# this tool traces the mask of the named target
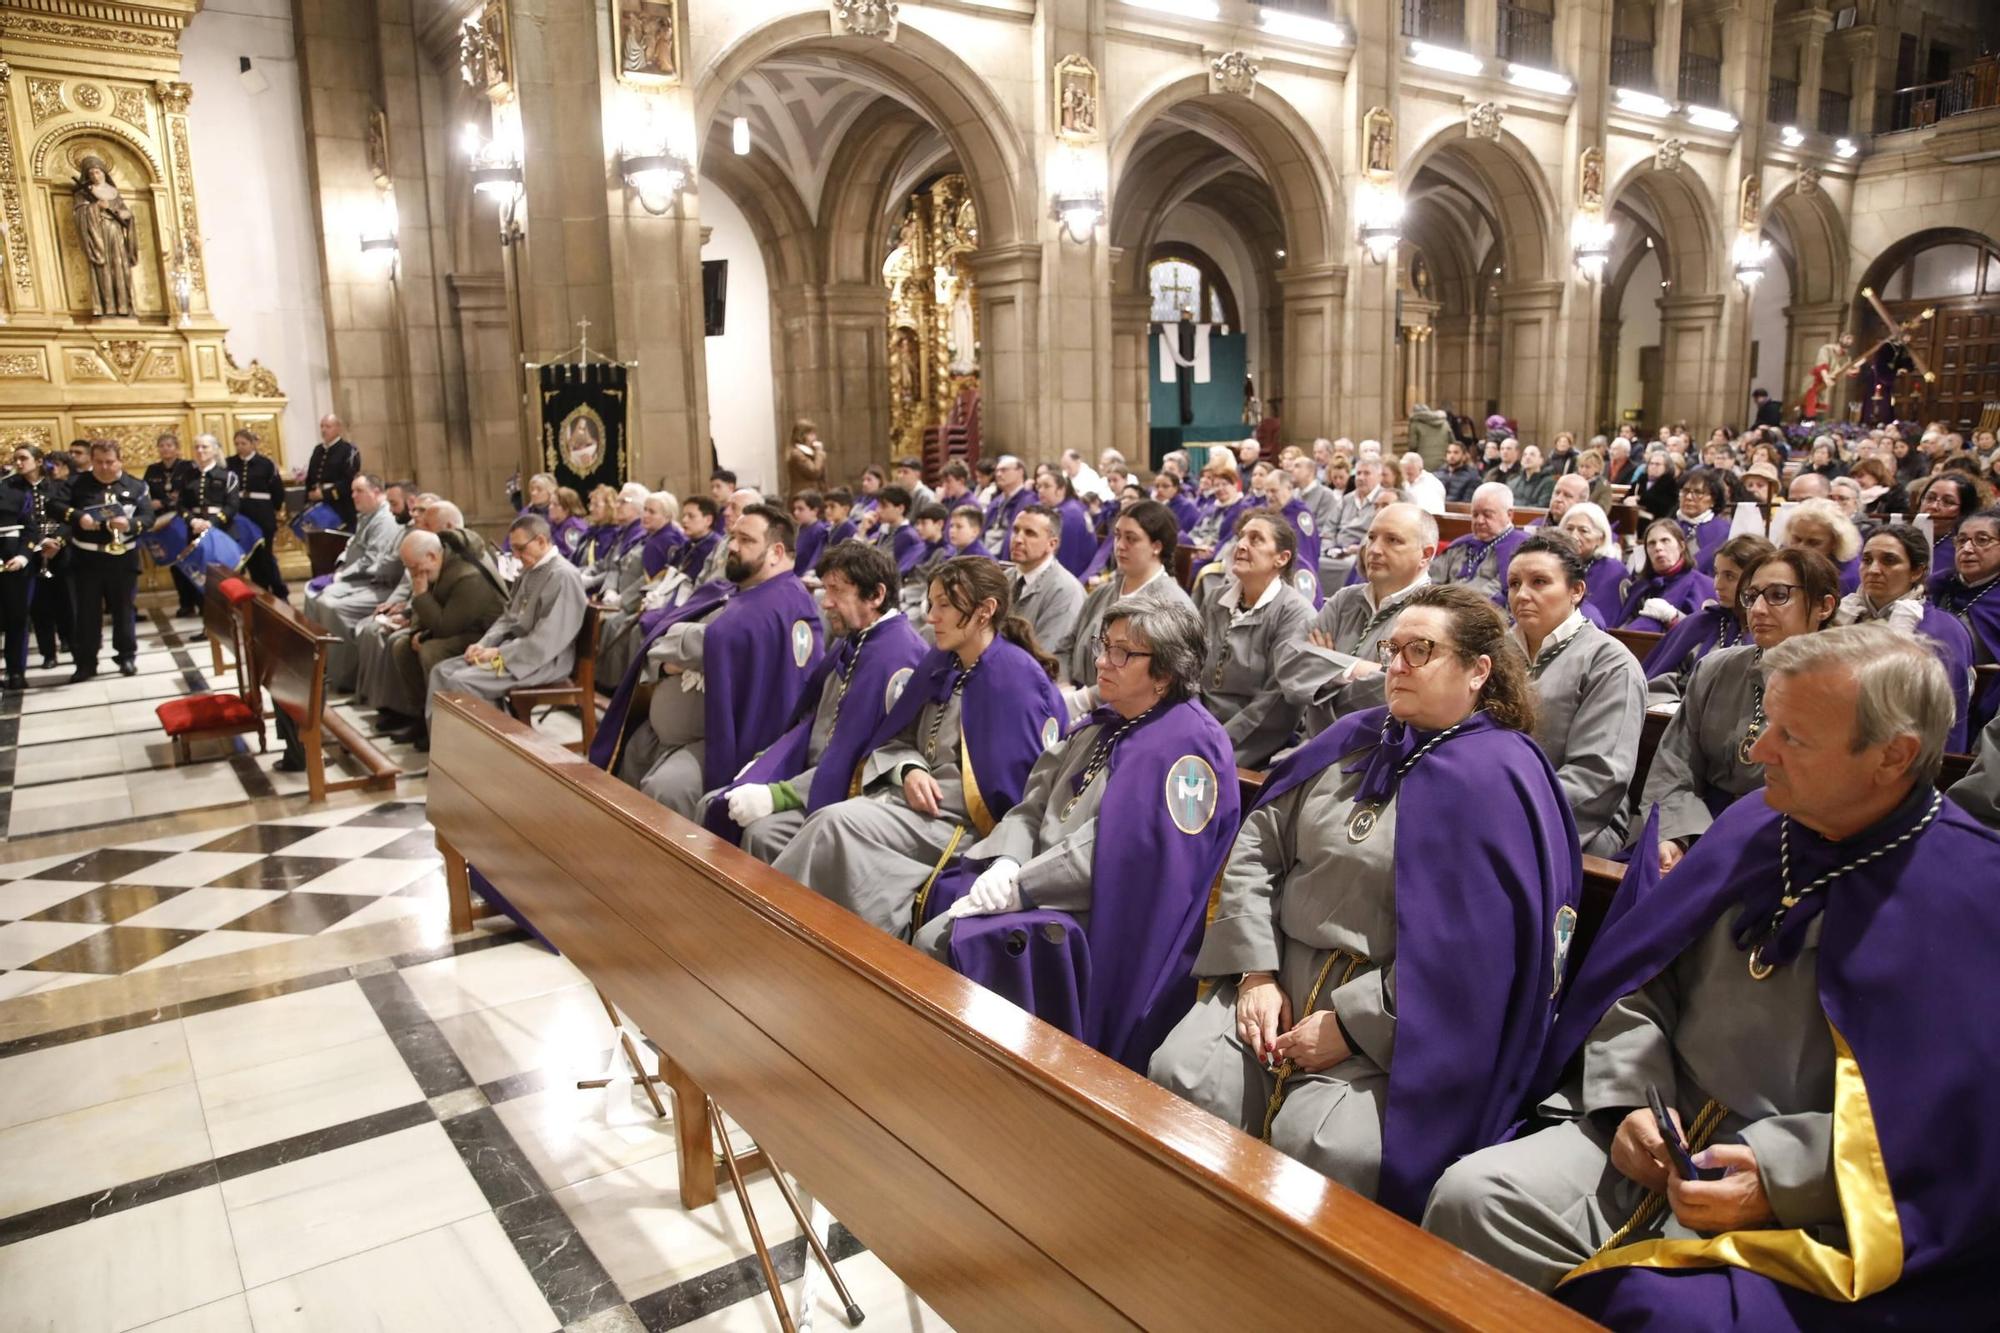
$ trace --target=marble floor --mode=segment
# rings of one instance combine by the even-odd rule
[[[40,763],[24,786],[70,817],[32,832],[14,826],[0,852],[0,1332],[386,1330],[746,1330],[778,1327],[734,1196],[693,1211],[679,1206],[676,1137],[631,1081],[594,988],[503,916],[453,938],[417,773],[391,798],[347,792],[316,808],[278,784],[246,781],[245,767],[263,772],[253,744],[230,760],[175,772],[143,745],[108,771],[52,776]],[[58,716],[74,727],[32,745],[145,735],[115,710],[201,686],[208,648],[155,618],[140,665],[158,693],[51,703],[61,689],[31,690],[5,727],[12,778],[24,777],[19,719]],[[758,1175],[748,1186],[793,1309],[822,1331],[845,1324],[772,1180]],[[828,1220],[829,1245],[871,1328],[941,1330],[945,1325],[846,1230]],[[140,814],[139,777],[189,796]],[[576,1080],[610,1075],[609,1088],[580,1091]],[[116,778],[123,793],[84,786]]]

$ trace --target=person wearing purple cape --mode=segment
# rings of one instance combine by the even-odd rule
[[[1211,506],[1189,531],[1187,544],[1194,550],[1195,558],[1190,569],[1191,584],[1198,586],[1197,582],[1206,572],[1227,573],[1227,562],[1215,559],[1232,540],[1242,516],[1263,507],[1262,497],[1245,493],[1237,473],[1228,462],[1209,463],[1203,475],[1210,478],[1214,487]]]
[[[2000,509],[1987,509],[1958,522],[1953,538],[1953,572],[1932,580],[1930,590],[1932,604],[1953,616],[1967,629],[1973,641],[1976,665],[1990,667],[2000,658],[2000,572]],[[1981,730],[2000,713],[2000,677],[1990,672],[1983,674],[1972,695],[1968,720],[1971,731]]]
[[[1588,501],[1577,501],[1566,510],[1556,527],[1582,552],[1586,565],[1586,591],[1581,610],[1585,617],[1601,629],[1612,628],[1623,605],[1623,586],[1627,573],[1622,559],[1620,546],[1602,507]]]
[[[642,507],[649,493],[641,483],[627,482],[615,495],[612,511],[615,533],[608,546],[586,570],[584,575],[586,590],[596,597],[601,591],[607,596],[615,593],[623,581],[636,581],[641,575],[638,554],[647,535],[641,521]]]
[[[1733,805],[1668,877],[1635,862],[1569,989],[1535,1081],[1557,1123],[1458,1162],[1438,1182],[1423,1222],[1428,1229],[1612,1329],[1970,1328],[1991,1326],[1993,1237],[2000,1232],[2000,1156],[1987,1115],[2000,1065],[2000,1027],[1988,1020],[1990,960],[2000,949],[2000,838],[1934,790],[1953,704],[1944,671],[1926,647],[1883,626],[1853,626],[1789,640],[1765,657],[1767,726],[1752,755],[1768,772],[1764,796]],[[1686,1179],[1647,1105],[1657,1093],[1708,1179]]]
[[[852,492],[844,487],[837,487],[825,493],[823,500],[825,519],[828,526],[826,544],[829,548],[856,537],[859,533],[859,523],[852,517],[854,500]]]
[[[703,798],[703,821],[708,828],[769,864],[776,859],[813,812],[846,798],[850,776],[887,713],[899,697],[928,648],[896,605],[900,579],[887,553],[856,540],[828,550],[817,567],[825,623],[839,641],[808,678],[784,733],[725,785]]]
[[[921,915],[922,897],[971,838],[983,838],[1018,800],[1035,759],[1064,734],[1063,706],[1053,680],[1058,664],[1041,651],[1026,621],[1012,613],[1007,574],[990,558],[948,560],[930,584],[927,623],[938,647],[920,662],[910,682],[866,746],[849,782],[847,797],[812,814],[773,867],[883,930],[902,936]]]
[[[642,540],[629,548],[615,570],[599,590],[600,603],[612,608],[600,624],[597,669],[607,679],[621,678],[635,651],[640,635],[639,624],[643,612],[688,545],[686,534],[673,521],[675,498],[667,491],[648,494],[639,506]]]
[[[1515,549],[1526,539],[1526,533],[1512,524],[1513,495],[1504,483],[1486,481],[1474,492],[1471,504],[1471,532],[1446,545],[1434,559],[1429,573],[1434,581],[1445,584],[1465,584],[1490,600],[1498,597],[1505,586],[1507,566]]]
[[[991,558],[982,541],[983,513],[976,505],[966,504],[953,509],[947,518],[945,547],[943,553],[946,560],[959,558],[980,557]]]
[[[750,505],[738,515],[729,534],[726,576],[735,590],[713,617],[676,624],[649,644],[643,661],[660,669],[645,719],[625,737],[613,773],[677,814],[694,819],[702,793],[721,787],[780,735],[822,656],[823,627],[810,593],[791,570],[794,533],[789,516],[773,506]]]
[[[1692,564],[1692,551],[1684,531],[1673,519],[1659,519],[1647,526],[1642,543],[1646,567],[1629,581],[1616,624],[1618,628],[1660,633],[1687,614],[1698,609],[1714,592],[1714,580]]]
[[[1424,586],[1408,599],[1382,649],[1388,705],[1347,716],[1273,768],[1230,853],[1193,974],[1216,983],[1161,1044],[1148,1067],[1153,1080],[1383,1206],[1414,1219],[1439,1173],[1458,1156],[1501,1140],[1526,1096],[1551,1023],[1582,876],[1575,831],[1554,772],[1526,733],[1534,712],[1521,655],[1489,600],[1467,588]]]
[[[1922,481],[1912,480],[1908,486],[1913,508],[1930,521],[1935,549],[1933,575],[1948,575],[1956,569],[1956,547],[1952,540],[1962,528],[1963,523],[1980,512],[1981,496],[1977,483],[1962,470],[1949,470]],[[1927,459],[1929,451],[1912,449],[1910,456],[1921,461]]]
[[[584,535],[570,555],[573,564],[585,571],[593,570],[606,561],[620,531],[619,525],[612,519],[617,492],[607,485],[600,485],[592,490],[588,503],[588,524]]]
[[[1713,576],[1715,553],[1729,540],[1732,526],[1727,509],[1727,490],[1719,475],[1709,468],[1697,468],[1683,477],[1679,493],[1677,521],[1686,538],[1691,564],[1702,573]]]
[[[1034,481],[1036,503],[1051,510],[1056,516],[1058,531],[1056,559],[1070,574],[1081,580],[1097,546],[1089,516],[1069,477],[1051,464],[1038,465]]]
[[[552,536],[560,554],[575,563],[578,552],[588,533],[588,525],[580,513],[582,503],[574,488],[558,487],[549,508]]]
[[[1164,470],[1155,475],[1152,484],[1152,495],[1154,499],[1167,506],[1174,514],[1180,530],[1183,535],[1188,533],[1200,516],[1200,504],[1183,488],[1180,476]]]
[[[798,535],[798,550],[795,554],[794,572],[802,577],[817,567],[821,554],[828,548],[827,540],[830,529],[823,516],[824,502],[820,492],[806,489],[793,495],[789,506]]]
[[[1699,608],[1678,620],[1652,648],[1642,663],[1648,678],[1648,693],[1656,699],[1678,699],[1684,692],[1695,665],[1714,651],[1734,647],[1745,641],[1744,613],[1737,599],[1744,570],[1776,550],[1775,546],[1765,538],[1745,533],[1728,541],[1716,554],[1714,578],[1717,592]]]
[[[1970,690],[1975,652],[1969,630],[1947,612],[1925,603],[1923,581],[1930,562],[1930,546],[1919,529],[1906,525],[1879,529],[1868,537],[1858,558],[1861,569],[1859,590],[1844,596],[1834,619],[1834,625],[1885,623],[1902,634],[1921,634],[1945,669],[1955,702],[1955,716],[1945,742],[1948,753],[1965,753],[1968,747]]]
[[[1113,604],[1097,637],[1097,691],[1102,701],[1062,743],[1036,760],[1019,803],[933,885],[913,943],[982,985],[1137,1071],[1195,998],[1193,964],[1209,893],[1237,827],[1239,794],[1229,738],[1197,700],[1202,649],[1200,621],[1186,603],[1141,596]]]
[[[1862,535],[1854,523],[1831,498],[1815,497],[1791,503],[1780,509],[1772,536],[1783,546],[1814,550],[1834,563],[1839,573],[1839,587],[1843,595],[1854,593],[1859,588]]]
[[[1295,532],[1297,555],[1290,573],[1294,588],[1318,610],[1325,600],[1318,576],[1321,541],[1316,520],[1309,507],[1297,498],[1290,473],[1280,466],[1265,470],[1259,484],[1265,508],[1282,515]]]
[[[1022,460],[1012,454],[1003,454],[994,463],[995,493],[987,507],[981,541],[988,553],[997,559],[1005,556],[1010,542],[1014,521],[1021,511],[1036,501],[1035,493],[1027,483],[1027,473]]]
[[[1652,851],[1662,871],[1670,870],[1726,807],[1763,785],[1763,768],[1750,754],[1766,725],[1761,657],[1788,639],[1819,632],[1830,623],[1838,602],[1837,573],[1831,563],[1810,550],[1776,550],[1747,568],[1739,585],[1750,642],[1709,654],[1696,664],[1680,704],[1659,740],[1643,785],[1638,810],[1657,808],[1657,842]],[[1636,860],[1649,850],[1636,840],[1631,849]]]
[[[877,497],[876,522],[868,540],[894,559],[900,573],[906,574],[913,570],[923,554],[924,541],[908,517],[911,498],[909,492],[901,486],[892,485],[882,488]]]

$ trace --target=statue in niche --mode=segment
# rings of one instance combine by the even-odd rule
[[[81,159],[73,189],[73,210],[82,249],[92,275],[93,315],[133,316],[133,269],[139,258],[135,216],[113,182],[104,160],[91,154]]]
[[[907,328],[901,328],[896,331],[899,354],[895,359],[895,400],[899,406],[914,407],[921,401],[921,353],[916,332]]]
[[[974,314],[966,283],[955,279],[951,282],[952,294],[950,299],[947,332],[948,369],[952,375],[967,375],[977,370],[977,351]]]
[[[1426,300],[1430,298],[1432,283],[1429,268],[1422,254],[1412,256],[1410,271],[1412,287],[1418,297]]]
[[[1377,106],[1370,109],[1364,118],[1365,138],[1365,170],[1371,177],[1384,178],[1394,175],[1394,116],[1386,107]]]

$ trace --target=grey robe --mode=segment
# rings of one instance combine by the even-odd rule
[[[503,670],[496,673],[490,665],[473,665],[458,657],[439,663],[430,673],[423,711],[428,721],[437,692],[463,692],[498,703],[515,687],[557,682],[568,678],[574,666],[576,641],[585,617],[586,596],[580,571],[558,552],[553,552],[515,582],[505,610],[481,638],[479,644],[499,649]]]
[[[647,675],[655,679],[645,722],[636,727],[627,739],[618,762],[618,776],[660,804],[688,819],[695,817],[703,789],[706,717],[705,681],[697,683],[704,664],[706,623],[728,608],[726,602],[698,620],[685,621],[668,628],[648,651]],[[677,673],[664,670],[668,665],[682,668]]]
[[[389,596],[403,572],[399,549],[404,530],[395,520],[385,503],[357,520],[355,531],[336,564],[332,582],[317,594],[308,592],[304,606],[307,617],[333,634],[335,641],[328,655],[327,680],[329,689],[341,691],[353,689],[359,665],[354,640],[357,631]]]
[[[1069,655],[1085,599],[1082,584],[1052,557],[1036,575],[1032,584],[1028,584],[1017,570],[1011,580],[1014,598],[1014,612],[1027,619],[1034,631],[1036,641],[1043,651],[1061,661]]]
[[[1543,1110],[1584,1116],[1463,1158],[1444,1173],[1425,1211],[1424,1226],[1531,1286],[1548,1291],[1570,1269],[1590,1258],[1637,1211],[1647,1192],[1610,1165],[1609,1146],[1625,1113],[1646,1105],[1648,1087],[1657,1085],[1688,1129],[1711,1097],[1727,1109],[1711,1141],[1749,1144],[1779,1227],[1811,1230],[1821,1242],[1845,1248],[1846,1237],[1831,1165],[1835,1051],[1817,991],[1816,963],[1822,920],[1810,922],[1799,958],[1761,982],[1752,979],[1732,932],[1736,909],[1731,907],[1659,977],[1613,1006],[1586,1044],[1583,1076]],[[1620,1242],[1696,1237],[1665,1207],[1650,1224],[1637,1227]]]
[[[1344,552],[1343,548],[1350,546],[1358,547],[1364,540],[1380,505],[1372,503],[1364,503],[1356,490],[1340,496],[1340,503],[1333,525],[1321,527],[1322,541],[1319,564],[1319,571],[1322,588],[1339,588],[1344,584],[1358,556]]]
[[[1273,674],[1288,703],[1303,709],[1304,735],[1310,739],[1344,715],[1384,703],[1385,676],[1378,672],[1347,684],[1341,682],[1347,668],[1302,638],[1281,648]],[[1336,652],[1372,662],[1378,646],[1394,624],[1396,608],[1429,579],[1421,574],[1416,582],[1390,596],[1381,608],[1374,606],[1372,589],[1365,583],[1344,587],[1327,599],[1310,627],[1331,637]]]
[[[1952,800],[1987,826],[2000,829],[2000,717],[1996,717],[1982,731],[1976,745],[1973,766],[1966,776],[1949,789],[1949,795]]]
[[[612,687],[623,678],[641,639],[639,623],[648,596],[661,578],[674,576],[665,568],[659,577],[649,579],[644,572],[642,543],[635,546],[600,592],[600,600],[617,602],[617,610],[605,615],[601,629],[596,672],[598,679]]]
[[[1206,652],[1201,679],[1203,702],[1225,728],[1235,748],[1238,763],[1245,768],[1262,768],[1287,743],[1300,719],[1301,707],[1287,700],[1273,670],[1284,647],[1303,641],[1313,621],[1313,607],[1290,584],[1279,578],[1275,597],[1237,618],[1232,604],[1241,589],[1235,585],[1202,615]]]
[[[1077,730],[1056,747],[1040,756],[1031,770],[1020,801],[996,825],[992,833],[961,853],[967,859],[1011,858],[1022,866],[1016,882],[1026,906],[1067,912],[1086,928],[1092,899],[1092,875],[1099,814],[1107,779],[1101,771],[1071,804],[1074,780],[1083,772],[1104,732],[1102,723]],[[940,917],[917,930],[914,945],[943,960],[949,948],[951,922]]]
[[[1102,635],[1105,619],[1112,605],[1122,599],[1123,576],[1114,569],[1084,598],[1070,648],[1064,659],[1064,679],[1070,686],[1093,687],[1096,682],[1097,639]],[[1190,605],[1188,597],[1168,571],[1163,570],[1132,596],[1169,604]]]
[[[1624,846],[1633,808],[1631,789],[1646,712],[1645,678],[1637,659],[1618,642],[1587,620],[1531,680],[1537,699],[1534,738],[1557,771],[1557,777],[1574,816],[1583,852],[1610,857]]]
[[[1394,965],[1396,942],[1393,858],[1398,802],[1388,801],[1370,838],[1351,843],[1345,829],[1363,775],[1343,773],[1339,762],[1247,817],[1225,865],[1216,915],[1205,935],[1193,972],[1219,982],[1176,1026],[1151,1059],[1148,1077],[1249,1133],[1267,1133],[1272,1146],[1372,1198],[1379,1179],[1382,1118],[1396,1035]],[[1349,1059],[1317,1073],[1294,1072],[1285,1080],[1281,1108],[1269,1115],[1276,1080],[1236,1034],[1237,981],[1252,971],[1274,972],[1289,1001],[1293,1023],[1318,1010],[1335,1009],[1355,1052]]]
[[[1755,691],[1759,681],[1759,652],[1753,643],[1711,653],[1697,664],[1690,678],[1682,705],[1668,724],[1651,761],[1635,823],[1642,825],[1647,812],[1656,801],[1661,809],[1659,835],[1662,840],[1699,837],[1714,820],[1705,798],[1735,798],[1763,786],[1763,765],[1743,763],[1739,757],[1740,744],[1752,720]]]
[[[1500,576],[1500,544],[1498,539],[1486,552],[1470,578],[1462,580],[1456,577],[1456,570],[1463,556],[1448,544],[1442,545],[1429,570],[1432,580],[1442,583],[1461,583],[1485,597],[1492,598],[1503,595]]]
[[[941,868],[948,853],[963,848],[970,823],[960,768],[960,698],[954,693],[943,702],[926,704],[912,723],[862,763],[861,795],[823,808],[812,815],[773,863],[773,867],[882,929],[901,936],[909,930],[915,895]],[[928,816],[907,805],[900,776],[909,764],[927,768],[942,790],[939,816]],[[930,735],[934,718],[938,723],[934,741]]]

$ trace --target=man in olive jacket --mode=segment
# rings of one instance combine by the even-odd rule
[[[489,629],[505,608],[505,597],[489,570],[467,553],[463,533],[456,531],[440,534],[418,531],[404,536],[400,555],[411,576],[410,619],[412,634],[396,636],[390,647],[399,710],[421,720],[427,679],[432,668],[439,662],[459,657]]]

